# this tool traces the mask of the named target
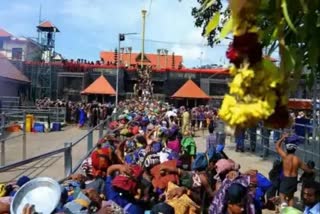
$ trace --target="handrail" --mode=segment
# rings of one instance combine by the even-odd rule
[[[0,173],[11,169],[25,165],[32,162],[58,154],[63,152],[67,149],[65,148],[61,148],[53,151],[48,152],[34,157],[29,158],[25,160],[16,162],[8,165],[2,166],[0,166]],[[73,143],[71,147],[75,146],[90,134],[97,128],[104,124],[104,123],[110,119],[110,117],[107,117],[106,119],[93,128],[89,130],[86,134],[79,139]],[[94,146],[93,148],[95,148]],[[87,154],[86,155],[87,157]]]
[[[104,124],[110,119],[108,115],[108,117],[106,119],[101,122],[96,126],[90,129],[89,129],[87,134],[79,138],[79,139],[72,143],[72,147],[75,146],[88,136],[89,134],[95,130],[96,130],[97,127],[99,127]]]
[[[28,164],[35,161],[55,155],[61,153],[65,151],[65,148],[62,148],[49,152],[33,157],[25,160],[16,162],[8,165],[2,166],[0,168],[0,173],[18,167]]]

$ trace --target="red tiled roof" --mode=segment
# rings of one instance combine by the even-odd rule
[[[80,93],[83,94],[94,94],[111,95],[116,95],[116,93],[114,89],[110,84],[106,78],[102,75],[98,78],[84,90]]]
[[[0,37],[9,37],[14,36],[3,29],[0,28]]]
[[[312,102],[312,100],[304,99],[289,99],[288,106],[289,109],[300,110],[311,110],[313,105]]]
[[[172,98],[183,98],[200,99],[210,99],[210,97],[197,85],[190,79],[177,91],[172,95]]]
[[[141,54],[139,53],[131,53],[131,62],[130,59],[130,54],[128,53],[123,53],[125,54],[121,54],[121,60],[124,65],[131,63],[131,65],[135,65],[140,64],[139,58],[137,57]],[[173,56],[168,54],[167,59],[167,66],[166,63],[166,56],[159,55],[159,61],[160,69],[168,68],[172,68]],[[114,62],[115,59],[113,50],[108,52],[104,51],[100,53],[100,57],[101,59],[102,57],[105,62]],[[150,62],[151,63],[145,63],[146,65],[150,65],[156,67],[158,63],[158,54],[150,54],[146,53],[145,55]],[[175,55],[174,58],[174,68],[178,69],[180,64],[182,65],[183,61],[183,57],[179,55]],[[119,57],[119,52],[118,55]]]
[[[0,77],[6,78],[18,81],[25,82],[30,82],[30,80],[19,70],[3,55],[0,52]]]
[[[39,27],[51,28],[52,26],[52,28],[55,27],[50,21],[45,21],[41,23],[40,22]]]
[[[58,28],[55,26],[49,21],[45,21],[41,23],[36,27],[39,28],[55,28],[57,32],[59,32]]]

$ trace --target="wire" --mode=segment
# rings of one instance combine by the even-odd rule
[[[167,41],[155,40],[149,39],[145,39],[146,42],[158,43],[167,44],[175,44],[180,45],[197,46],[201,46],[199,47],[207,46],[207,44],[193,43],[181,42]],[[137,40],[141,41],[143,39],[139,38],[128,38],[128,40],[134,40],[138,41]],[[218,46],[225,47],[229,45],[227,45],[221,44],[217,44],[213,46]]]
[[[151,12],[151,7],[153,2],[154,1],[150,0],[149,9],[147,17],[149,17]]]

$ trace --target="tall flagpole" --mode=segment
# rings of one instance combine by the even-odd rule
[[[144,51],[145,39],[145,25],[146,15],[147,11],[146,10],[142,10],[142,43],[141,58],[141,69],[143,69]]]

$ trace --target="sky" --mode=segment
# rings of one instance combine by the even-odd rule
[[[174,51],[176,55],[182,55],[184,60],[184,65],[188,67],[194,67],[207,64],[225,64],[228,62],[225,56],[225,52],[229,41],[223,41],[222,44],[211,48],[206,45],[206,39],[201,36],[202,29],[194,27],[194,19],[191,15],[191,10],[193,6],[197,6],[197,0],[191,0],[149,0],[0,0],[0,27],[14,35],[37,38],[36,26],[39,24],[39,13],[41,4],[41,21],[49,20],[61,31],[56,36],[56,51],[60,53],[67,59],[75,59],[79,58],[91,60],[99,60],[99,51],[113,51],[117,46],[118,33],[140,33],[136,35],[127,36],[125,41],[121,43],[121,47],[132,47],[134,52],[141,52],[141,39],[142,19],[141,10],[145,9],[148,11],[146,20],[145,51],[148,53],[156,53],[156,49],[163,48],[168,49],[170,54]]]

